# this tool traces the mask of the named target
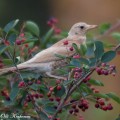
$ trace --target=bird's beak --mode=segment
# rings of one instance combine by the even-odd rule
[[[88,29],[92,29],[98,27],[98,25],[88,25]]]

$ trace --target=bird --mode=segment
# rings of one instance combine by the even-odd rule
[[[89,30],[97,27],[97,25],[90,25],[84,22],[77,22],[79,23],[75,23],[71,28],[68,33],[68,35],[67,37],[60,40],[48,48],[41,51],[34,56],[30,59],[25,62],[18,64],[15,68],[15,66],[7,68],[4,68],[0,69],[0,75],[2,75],[16,71],[21,70],[26,70],[35,72],[39,73],[44,74],[48,77],[50,77],[58,79],[64,79],[64,77],[53,74],[55,70],[67,64],[67,60],[63,58],[61,58],[55,55],[61,55],[66,57],[71,57],[76,53],[75,50],[69,50],[69,49],[72,45],[74,43],[79,46],[82,44],[86,43],[86,32],[89,31]]]

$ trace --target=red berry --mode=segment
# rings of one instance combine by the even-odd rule
[[[10,101],[10,97],[8,96],[5,97],[7,101]]]
[[[70,112],[68,113],[72,114],[73,113],[73,109],[72,109],[68,111]]]
[[[48,89],[52,92],[54,89],[54,87],[51,87]]]
[[[75,109],[76,107],[76,105],[74,103],[71,107]]]
[[[107,106],[102,106],[102,110],[107,111],[108,107],[107,109]]]
[[[61,33],[61,29],[57,28],[54,29],[55,34],[60,34]]]
[[[74,55],[73,58],[75,59],[79,59],[80,57],[80,55]]]
[[[18,85],[19,89],[20,88],[25,86],[25,82],[23,81],[21,81]]]
[[[39,94],[39,97],[42,98],[43,98],[43,94]]]
[[[48,92],[47,96],[50,97],[51,96],[51,92]]]
[[[74,111],[74,112],[78,113],[79,111],[80,110],[76,108]]]
[[[63,42],[64,45],[68,45],[68,40],[67,40]]]
[[[61,80],[56,80],[56,84],[60,84],[61,82]]]
[[[106,66],[106,63],[102,63],[101,66],[104,67]]]
[[[39,94],[36,93],[35,96],[36,100],[37,99],[39,98]]]
[[[73,47],[70,47],[69,50],[72,51],[74,50]]]
[[[36,83],[38,84],[41,84],[41,81],[39,80],[38,79]]]
[[[105,106],[105,103],[103,99],[99,99],[98,102],[99,104],[103,106],[104,104]]]
[[[16,44],[19,45],[21,45],[21,40],[16,40]]]
[[[49,98],[50,101],[54,101],[54,98]]]
[[[95,105],[96,108],[99,108],[99,104],[97,102]]]
[[[58,102],[62,99],[60,97],[56,97],[56,101]]]
[[[108,104],[107,106],[108,110],[112,110],[113,108],[111,104]]]
[[[61,90],[62,87],[61,86],[57,86],[57,90]]]

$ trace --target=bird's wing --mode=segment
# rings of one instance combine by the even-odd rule
[[[29,63],[36,63],[49,62],[61,59],[54,54],[62,55],[68,57],[68,56],[72,56],[75,52],[74,50],[72,51],[71,51],[68,49],[72,46],[72,42],[73,43],[79,44],[80,47],[80,44],[78,40],[68,40],[68,45],[65,45],[63,44],[65,40],[66,42],[66,39],[62,39],[64,40],[61,40],[50,47],[42,51],[37,54],[31,59],[26,62]]]

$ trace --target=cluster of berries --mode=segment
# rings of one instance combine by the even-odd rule
[[[61,80],[56,80],[56,86],[53,86],[49,87],[49,92],[48,90],[47,96],[50,98],[52,94],[53,93],[55,88],[57,89],[55,90],[59,90],[58,91],[62,89],[61,84],[60,86]]]
[[[60,29],[55,25],[58,23],[58,19],[57,19],[53,17],[51,17],[47,22],[48,25],[52,28],[53,28],[55,34],[60,34],[61,33],[61,29]]]
[[[97,98],[97,100],[95,106],[97,108],[99,108],[105,111],[110,110],[114,109],[113,108],[111,104],[110,103],[106,104],[105,105],[105,100],[102,98]]]
[[[5,89],[1,91],[1,96],[4,96],[7,101],[10,101],[10,99],[8,91]]]
[[[70,110],[69,111],[70,114],[77,115],[77,114],[79,111],[80,108],[83,112],[89,108],[89,104],[88,100],[81,98],[79,102],[73,103]],[[70,101],[73,102],[75,101]]]
[[[114,65],[109,65],[105,63],[102,63],[100,67],[96,67],[96,71],[98,74],[99,75],[106,75],[113,74],[111,75],[115,76],[115,70],[116,66]]]
[[[34,81],[30,81],[32,80],[29,81],[25,83],[24,81],[20,81],[18,85],[19,88],[23,88],[24,87],[27,85],[32,85],[33,83],[37,84],[41,84],[41,81],[40,80]]]
[[[24,107],[27,107],[29,102],[34,101],[36,99],[43,98],[43,94],[37,93],[33,93],[35,94],[31,94],[27,95],[24,101]]]

